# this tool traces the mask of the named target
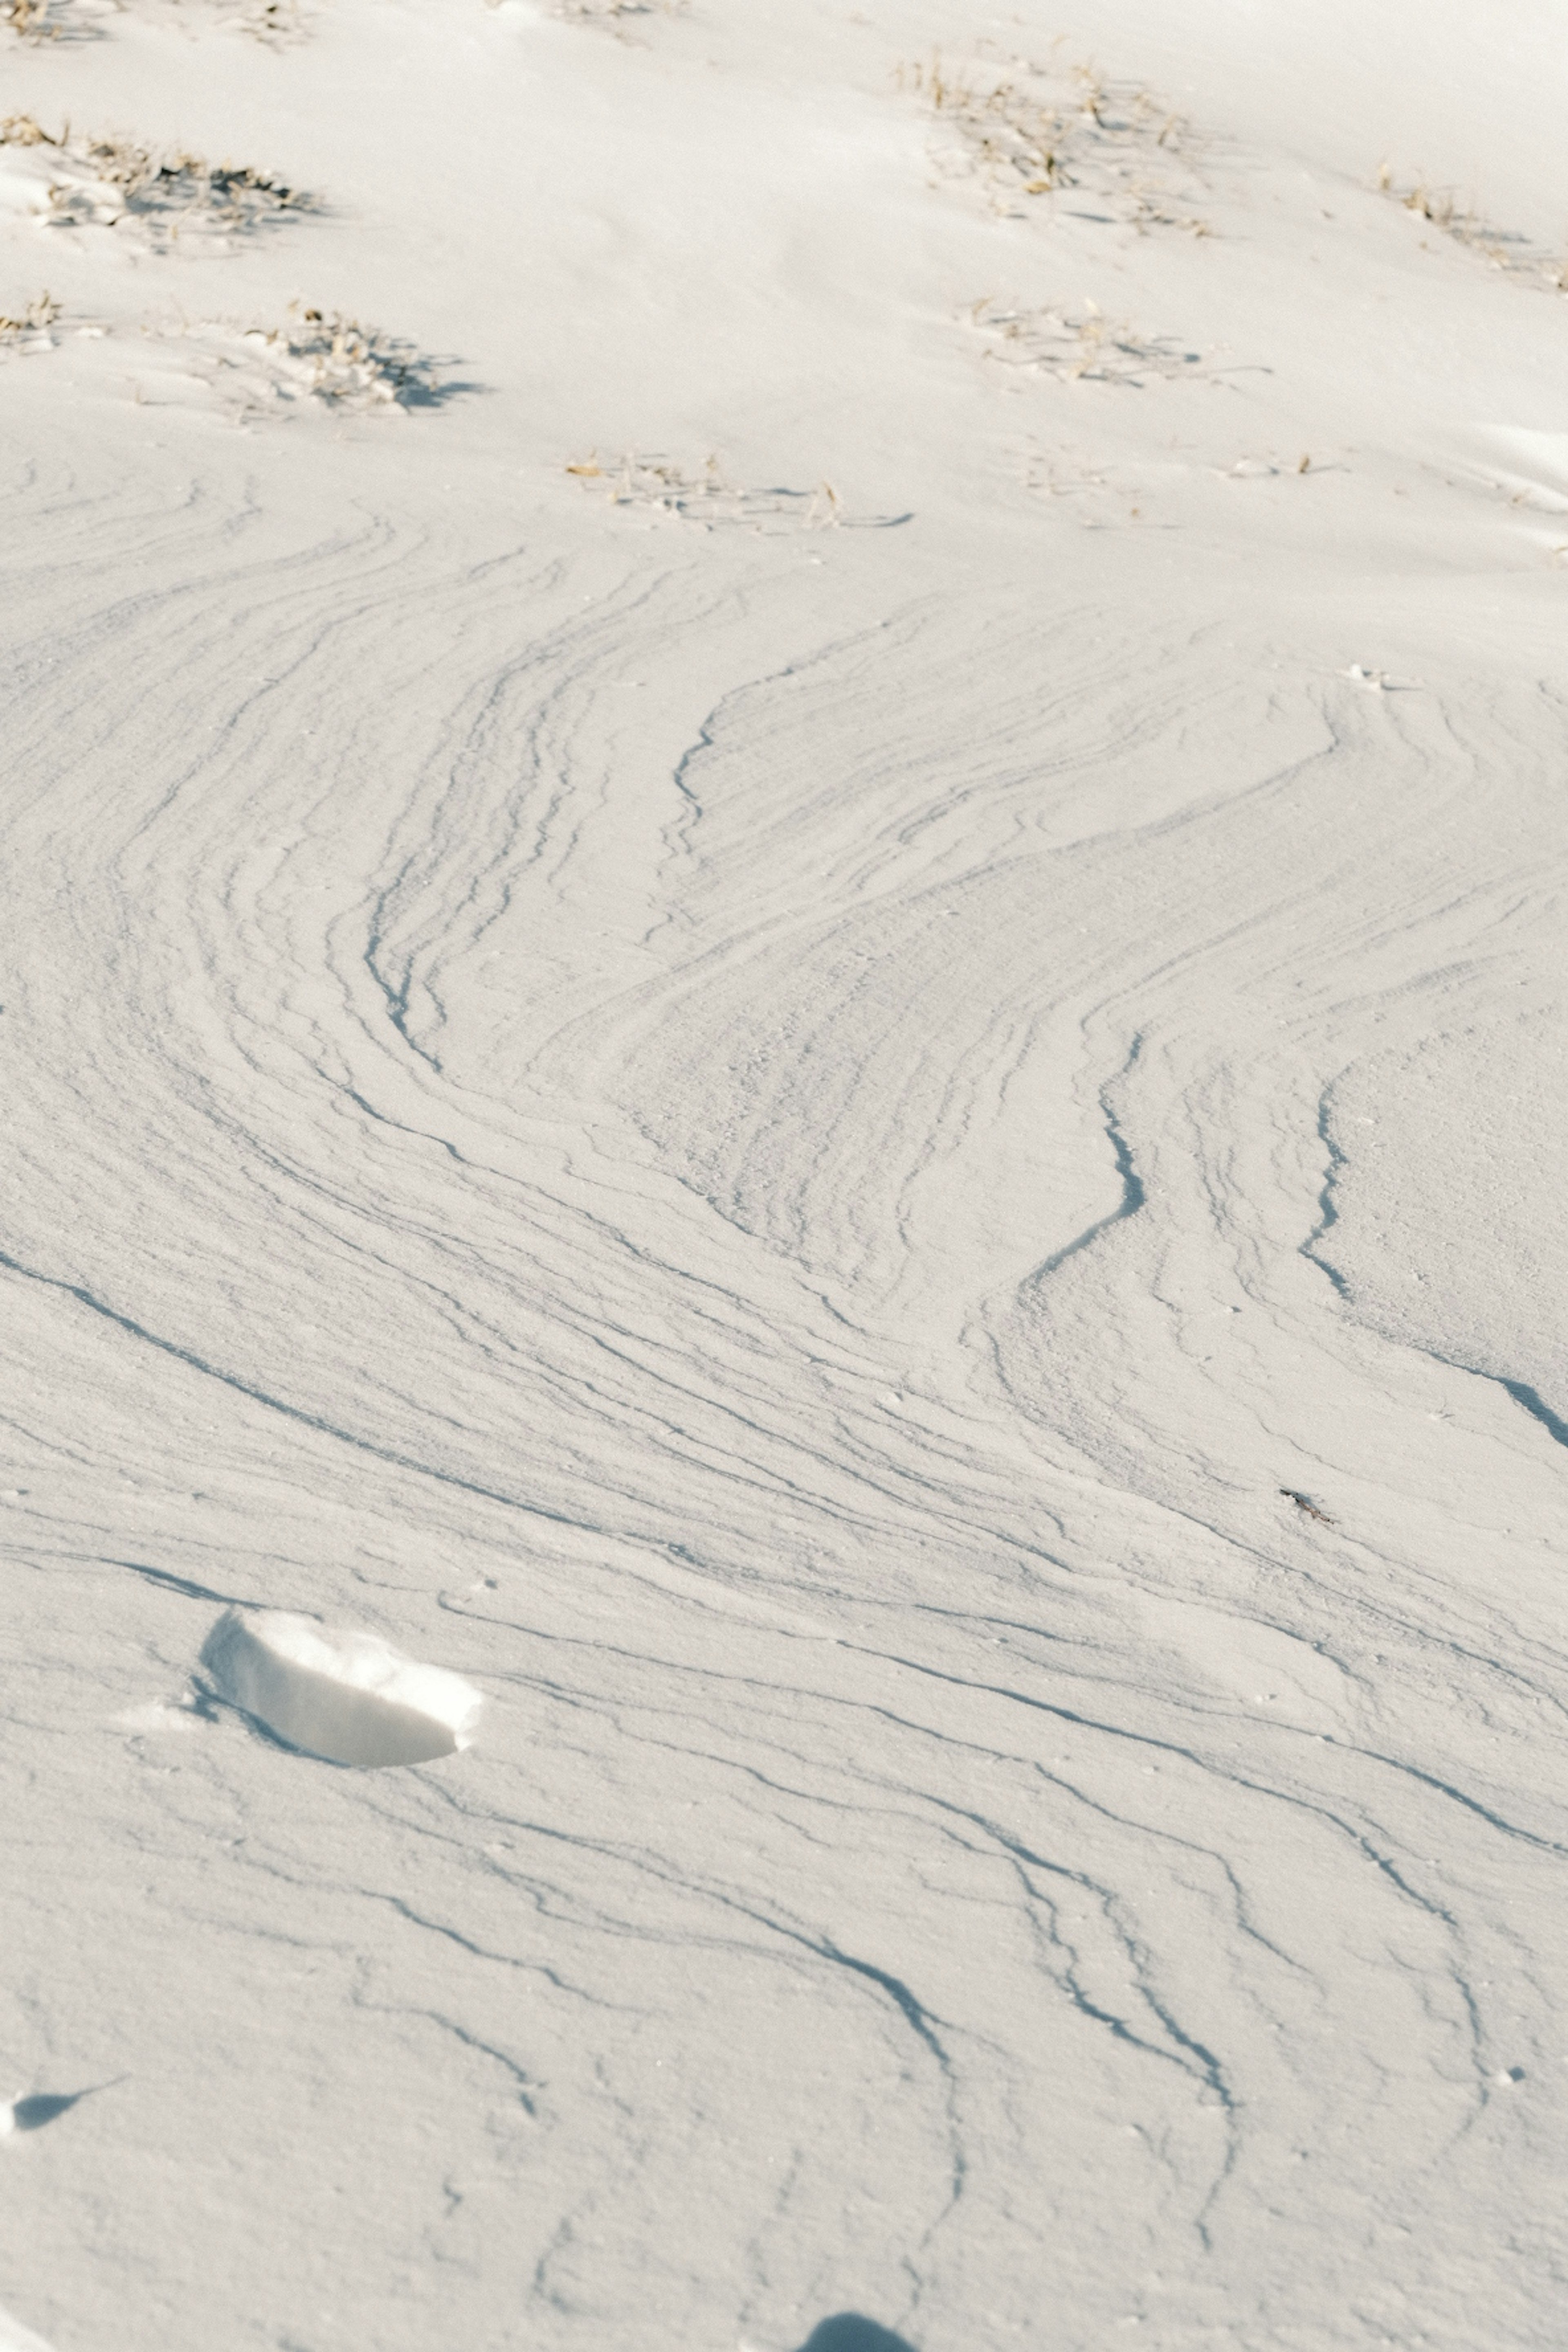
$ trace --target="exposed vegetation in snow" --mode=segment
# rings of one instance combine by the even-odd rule
[[[596,453],[569,462],[564,470],[585,488],[601,491],[614,505],[711,527],[737,524],[764,530],[782,526],[805,530],[836,529],[847,520],[838,491],[825,479],[809,489],[738,487],[728,478],[716,454],[697,468],[689,468],[663,456],[627,452],[617,458],[601,460]]]
[[[1568,291],[1568,259],[1546,251],[1520,232],[1500,229],[1485,216],[1473,201],[1464,200],[1454,187],[1434,186],[1418,177],[1402,182],[1386,162],[1378,172],[1378,188],[1419,221],[1485,258],[1492,267],[1520,279],[1557,291]]]
[[[996,210],[1016,214],[1033,201],[1078,188],[1115,207],[1115,215],[1138,228],[1179,227],[1199,236],[1209,234],[1208,224],[1191,209],[1197,189],[1194,138],[1188,121],[1140,85],[1108,79],[1091,65],[996,58],[985,49],[969,64],[955,65],[938,55],[898,68],[899,85],[921,99],[937,121],[935,161],[944,175],[973,177]]]
[[[1203,353],[1184,348],[1174,337],[1145,334],[1129,322],[1110,320],[1087,299],[1077,308],[1019,310],[988,299],[973,305],[969,315],[976,327],[996,341],[990,357],[1069,382],[1117,382],[1138,384],[1152,377],[1189,376],[1202,369]]]
[[[339,314],[304,306],[285,326],[247,330],[242,339],[247,350],[262,361],[281,393],[296,397],[302,394],[341,409],[370,409],[391,404],[428,405],[441,397],[444,387],[439,365],[408,341]]]
[[[13,338],[40,333],[47,329],[59,315],[61,306],[46,289],[11,313],[0,312],[0,337]]]
[[[0,145],[35,152],[39,165],[43,216],[48,226],[66,228],[103,227],[131,236],[154,251],[172,251],[183,238],[210,244],[266,227],[315,208],[315,198],[251,166],[215,163],[186,151],[165,152],[122,136],[74,137],[67,127],[52,133],[31,114],[14,114],[0,120]]]

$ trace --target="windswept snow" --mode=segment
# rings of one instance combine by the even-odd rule
[[[59,2352],[1092,2352],[1135,2338],[1168,2352],[1556,2352],[1564,2305],[1568,1304],[1556,1202],[1568,1133],[1563,790],[1568,763],[1568,299],[1561,286],[1567,55],[1557,0],[1089,5],[978,17],[946,0],[694,0],[689,8],[472,0],[55,0],[0,15],[0,1603],[5,1612],[0,2303]]]

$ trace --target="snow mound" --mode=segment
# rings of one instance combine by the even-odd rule
[[[340,1764],[363,1767],[422,1763],[468,1747],[482,1702],[480,1694],[454,1673],[408,1659],[374,1633],[324,1628],[309,1619],[287,1612],[230,1610],[217,1621],[202,1650],[201,1660],[218,1695],[293,1748]]]

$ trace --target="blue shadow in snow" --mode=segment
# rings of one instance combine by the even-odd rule
[[[14,2129],[24,2133],[37,2130],[58,2119],[89,2094],[79,2093],[71,2095],[34,2095],[16,2100],[12,2108]]]
[[[800,2352],[914,2352],[905,2339],[871,2320],[855,2313],[841,2313],[819,2322]]]

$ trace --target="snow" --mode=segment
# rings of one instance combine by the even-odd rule
[[[1010,2345],[1544,2350],[1562,2334],[1564,1491],[1563,791],[1568,706],[1562,10],[1384,0],[1102,0],[980,16],[942,0],[710,0],[637,10],[528,0],[59,0],[0,26],[0,1597],[5,1626],[0,2341],[67,2352],[998,2351]]]
[[[200,1660],[216,1694],[295,1749],[340,1764],[365,1768],[424,1763],[468,1747],[482,1703],[481,1695],[455,1675],[407,1659],[380,1637],[353,1629],[329,1631],[289,1612],[229,1610],[217,1621],[203,1647]]]
[[[43,2338],[22,2326],[4,2312],[0,2310],[0,2352],[51,2352]]]

